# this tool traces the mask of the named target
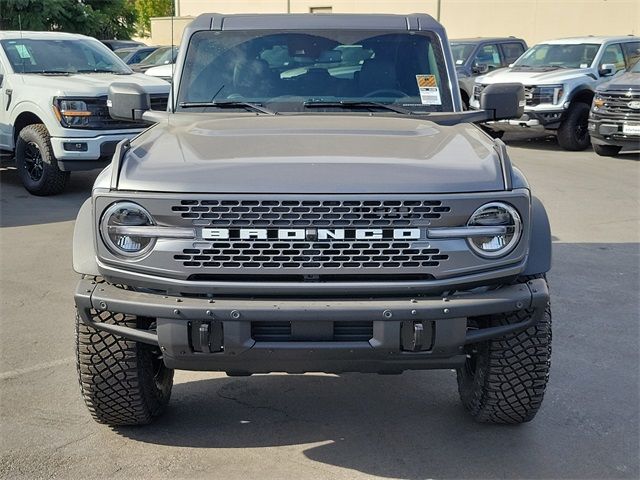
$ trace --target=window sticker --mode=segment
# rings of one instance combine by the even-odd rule
[[[29,59],[30,55],[28,50],[25,45],[19,44],[18,44],[14,46],[19,55],[21,59]]]
[[[416,75],[416,78],[419,90],[422,105],[442,105],[440,94],[435,75]]]

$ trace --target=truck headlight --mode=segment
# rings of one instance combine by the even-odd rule
[[[153,218],[146,209],[135,203],[127,201],[121,201],[110,205],[103,213],[100,224],[100,231],[104,243],[113,254],[129,258],[142,256],[152,249],[156,240],[155,236],[147,235],[130,227],[142,227],[155,225]]]
[[[593,110],[597,110],[603,107],[606,103],[604,98],[598,93],[596,93],[593,102]]]
[[[539,97],[539,103],[550,103],[555,105],[559,104],[563,96],[564,92],[564,88],[562,84],[558,85],[552,85],[538,86],[536,90]]]
[[[500,226],[505,227],[504,233],[486,236],[478,236],[468,237],[468,242],[474,252],[480,256],[488,258],[497,258],[506,255],[514,249],[520,239],[522,232],[522,224],[520,216],[515,208],[505,203],[499,202],[491,202],[477,209],[471,216],[466,225],[470,227],[493,227]]]

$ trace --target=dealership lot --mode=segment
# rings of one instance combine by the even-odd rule
[[[0,169],[1,260],[0,361],[0,477],[74,477],[287,478],[397,478],[638,478],[639,420],[638,408],[639,370],[640,158],[633,154],[607,159],[588,152],[562,152],[553,139],[509,139],[511,157],[527,176],[550,213],[554,238],[554,268],[549,276],[554,314],[554,337],[551,380],[543,408],[533,422],[519,427],[477,425],[469,420],[459,403],[452,371],[409,372],[400,376],[348,375],[274,375],[232,379],[223,374],[178,372],[168,413],[151,427],[111,429],[93,423],[80,398],[73,357],[73,291],[78,277],[71,269],[71,241],[75,214],[88,193],[96,173],[75,174],[67,192],[57,197],[37,198],[26,193],[9,163]]]

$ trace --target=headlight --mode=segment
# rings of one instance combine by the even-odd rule
[[[598,109],[603,107],[606,103],[604,99],[601,95],[596,93],[593,103],[594,110],[598,110]]]
[[[116,255],[129,258],[142,256],[152,249],[156,241],[155,236],[141,234],[131,227],[144,227],[156,225],[153,218],[144,208],[134,202],[123,201],[112,204],[105,210],[100,223],[100,228],[102,239],[110,251]]]
[[[563,85],[546,85],[544,86],[539,86],[536,88],[539,99],[539,103],[559,104],[562,98],[564,91]]]
[[[501,257],[507,254],[513,250],[517,244],[522,234],[522,224],[520,216],[514,207],[501,202],[493,202],[484,205],[474,212],[467,223],[468,227],[504,227],[504,233],[485,236],[474,236],[468,238],[469,244],[474,252],[482,257],[493,258]]]
[[[53,108],[57,118],[64,127],[73,128],[87,128],[91,126],[92,120],[91,118],[93,114],[88,105],[95,102],[96,99],[55,98]]]

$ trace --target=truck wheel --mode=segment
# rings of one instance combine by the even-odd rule
[[[17,138],[15,156],[19,176],[25,188],[32,194],[41,196],[52,195],[62,192],[67,185],[70,173],[61,171],[53,154],[49,134],[44,124],[33,124],[27,126],[20,131]]]
[[[548,306],[544,315],[537,325],[526,330],[476,344],[467,346],[466,352],[468,356],[465,365],[457,370],[457,377],[459,393],[463,405],[477,421],[485,423],[516,424],[527,422],[534,418],[542,402],[549,375],[551,348],[551,312]],[[522,321],[532,312],[522,311],[515,313],[485,317],[478,320],[488,326],[502,325]]]
[[[602,156],[614,157],[618,155],[622,147],[613,145],[601,145],[593,144],[593,150],[597,155]]]
[[[149,423],[163,412],[169,401],[173,382],[173,370],[164,366],[159,348],[150,345],[134,342],[88,326],[76,315],[76,343],[77,367],[82,396],[92,416],[97,422],[113,426],[120,425],[139,425]],[[91,312],[102,321],[125,326],[142,328],[145,322],[133,316],[108,312]]]
[[[563,149],[571,151],[580,151],[588,148],[590,141],[590,137],[588,131],[588,119],[590,108],[586,103],[576,102],[571,105],[564,120],[558,129],[557,134],[558,143]]]

